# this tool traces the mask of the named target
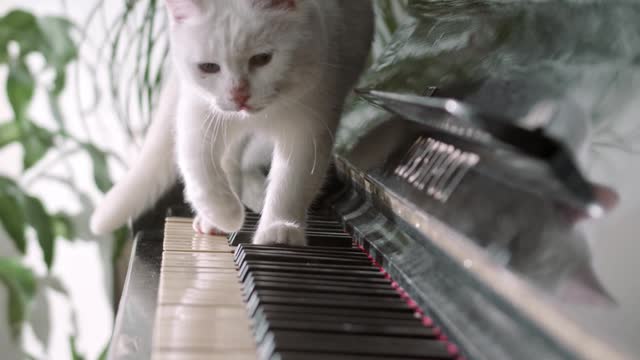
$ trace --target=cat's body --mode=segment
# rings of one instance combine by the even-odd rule
[[[171,20],[171,38],[174,72],[164,88],[157,116],[150,130],[140,158],[126,177],[108,195],[92,219],[92,229],[99,234],[111,230],[138,215],[182,175],[185,185],[185,196],[198,214],[193,226],[205,233],[218,229],[227,232],[238,230],[244,221],[244,208],[238,196],[254,199],[249,206],[255,210],[262,207],[262,217],[254,242],[304,245],[304,227],[307,208],[321,187],[330,159],[335,133],[346,97],[364,68],[373,35],[373,10],[369,0],[233,0],[167,0]],[[265,176],[265,163],[270,163],[269,182]]]

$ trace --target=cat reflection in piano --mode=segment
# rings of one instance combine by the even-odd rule
[[[557,298],[570,303],[610,306],[615,305],[616,301],[602,284],[594,270],[588,237],[580,225],[591,217],[584,212],[553,202],[539,201],[536,197],[524,198],[519,191],[507,185],[491,188],[478,177],[473,177],[465,187],[459,188],[451,198],[446,201],[446,206],[440,206],[440,202],[424,203],[422,211],[436,217],[454,229],[458,229],[480,246],[486,249],[493,260],[525,276],[538,286],[555,294]],[[386,171],[386,164],[395,164],[390,159],[408,144],[413,144],[424,130],[420,125],[384,115],[356,131],[363,135],[344,155],[355,168],[365,171]],[[592,184],[596,200],[605,212],[610,212],[618,206],[619,198],[615,190],[605,185]],[[579,139],[569,144],[572,152],[577,153],[587,146],[586,139]],[[521,121],[525,122],[541,108],[537,106]],[[527,206],[521,206],[526,200]]]
[[[173,63],[172,73],[161,94],[160,104],[139,158],[127,174],[108,194],[92,217],[91,228],[96,233],[106,233],[124,224],[128,218],[138,216],[182,176],[185,186],[185,196],[197,215],[193,228],[202,233],[231,232],[241,229],[244,219],[244,207],[238,193],[243,182],[252,184],[253,199],[265,199],[252,202],[253,210],[260,210],[263,215],[253,242],[260,244],[305,245],[304,227],[307,209],[319,190],[329,164],[336,130],[345,100],[364,68],[373,37],[373,9],[369,0],[242,0],[232,1],[166,0],[170,21],[171,52]],[[265,159],[272,164],[268,180],[260,166],[251,169],[252,164],[263,164]]]

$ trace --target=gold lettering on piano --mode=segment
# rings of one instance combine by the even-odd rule
[[[444,203],[448,200],[470,169],[476,166],[480,160],[479,155],[460,150],[454,146],[431,138],[419,137],[414,143],[395,170],[394,173],[418,189],[425,192],[435,199]]]

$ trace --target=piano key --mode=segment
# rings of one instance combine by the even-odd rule
[[[367,312],[373,316],[364,316],[364,314],[355,315],[346,311],[342,314],[338,315],[324,314],[309,312],[301,312],[303,313],[292,312],[264,311],[259,308],[253,318],[259,319],[263,318],[268,319],[281,320],[304,321],[313,323],[317,322],[320,323],[324,322],[337,323],[350,323],[372,325],[410,327],[418,329],[425,328],[421,321],[412,315],[406,316],[398,316],[400,313],[392,313],[391,316],[381,317],[377,317],[374,312]]]
[[[243,281],[250,272],[255,273],[265,271],[272,273],[299,274],[309,274],[328,275],[339,276],[342,274],[349,277],[377,277],[384,280],[384,275],[377,269],[369,267],[353,266],[344,266],[328,265],[316,266],[301,264],[294,266],[285,266],[277,263],[269,262],[256,262],[258,263],[245,264],[240,267],[240,279]]]
[[[325,235],[323,234],[307,233],[306,235],[308,246],[317,247],[351,248],[352,244],[352,240],[349,235],[336,234]],[[241,244],[251,244],[254,234],[253,230],[250,232],[238,232],[234,233],[229,236],[229,244],[233,246],[237,246]]]
[[[328,307],[322,307],[298,305],[292,305],[273,303],[274,304],[265,303],[257,304],[258,299],[255,299],[256,303],[253,308],[250,299],[248,305],[251,317],[256,313],[261,311],[275,316],[277,314],[302,314],[337,316],[344,317],[349,316],[368,317],[376,319],[391,319],[399,321],[404,320],[409,321],[419,319],[413,311],[392,311],[384,309],[380,310],[371,309]]]
[[[282,360],[324,360],[328,359],[335,360],[439,360],[438,358],[412,357],[402,357],[380,356],[368,355],[364,356],[358,355],[349,355],[320,352],[300,352],[284,351],[278,353],[279,359]]]
[[[419,339],[383,336],[370,336],[343,334],[326,334],[295,331],[272,331],[274,348],[277,351],[318,352],[318,353],[360,355],[410,357],[421,359],[455,359],[455,354],[450,353],[447,344],[439,341]]]
[[[271,331],[278,332],[282,330],[289,331],[300,331],[310,333],[322,333],[339,334],[362,335],[414,338],[436,339],[439,333],[433,329],[425,327],[413,326],[395,326],[378,324],[374,325],[368,324],[359,324],[346,321],[324,322],[312,322],[301,320],[300,321],[281,319],[267,319],[266,322]]]
[[[284,253],[273,253],[257,251],[250,251],[248,250],[243,253],[238,260],[239,264],[248,261],[264,261],[275,262],[283,264],[294,264],[298,263],[311,264],[335,264],[340,265],[363,266],[370,265],[370,260],[366,258],[359,259],[345,258],[338,258],[329,256],[313,255],[295,255]]]
[[[390,288],[384,289],[380,289],[356,288],[347,286],[327,285],[317,285],[301,283],[291,283],[287,284],[283,283],[258,281],[252,280],[254,281],[244,281],[245,293],[250,294],[255,291],[263,291],[267,290],[276,291],[280,290],[285,291],[301,292],[331,294],[347,294],[377,297],[398,297],[398,293],[394,290]]]
[[[156,328],[154,350],[169,350],[173,349],[186,350],[192,350],[214,352],[227,351],[250,350],[255,349],[255,343],[250,328],[242,326],[238,326],[234,321],[217,321],[204,323],[191,322],[183,325],[173,323],[169,326],[163,326],[160,324]]]
[[[302,247],[294,248],[286,246],[282,246],[272,245],[271,246],[247,244],[243,244],[237,248],[236,252],[241,252],[245,249],[251,249],[265,251],[274,251],[278,252],[283,251],[290,251],[298,253],[325,253],[333,255],[342,256],[367,256],[362,251],[356,248],[344,248],[338,249],[331,247]]]
[[[182,220],[167,225],[171,230],[165,232],[165,249],[156,323],[162,329],[155,332],[155,345],[153,359],[200,360],[199,356],[215,359],[225,356],[242,359],[270,358],[275,355],[280,359],[352,359],[450,359],[446,344],[433,341],[439,334],[438,330],[423,325],[420,317],[391,286],[391,282],[370,260],[364,252],[352,246],[339,248],[328,246],[296,248],[273,246],[240,245],[234,252],[226,237],[194,235],[190,221]],[[393,345],[407,346],[408,352],[404,353],[381,348]]]
[[[249,275],[245,281],[252,279],[255,281],[264,281],[276,283],[289,284],[289,283],[296,284],[327,285],[325,286],[338,285],[349,286],[355,288],[391,289],[391,282],[384,278],[376,278],[366,279],[354,277],[347,278],[343,278],[336,276],[322,276],[312,275],[306,276],[303,274],[289,274],[285,275],[281,274],[275,276],[258,272]]]
[[[318,307],[329,307],[357,309],[371,309],[412,313],[414,311],[409,308],[405,302],[400,299],[388,299],[382,298],[374,299],[370,299],[366,297],[348,296],[319,296],[316,294],[309,294],[290,292],[280,292],[264,291],[256,299],[259,304],[273,304],[297,306]]]
[[[331,230],[338,233],[344,233],[344,227],[342,223],[336,221],[330,222],[324,222],[310,221],[306,223],[305,228],[309,231],[315,231],[322,232],[325,230]],[[255,231],[258,226],[258,222],[245,222],[240,231],[248,232]]]
[[[187,320],[210,321],[214,321],[217,319],[240,319],[243,321],[248,321],[246,310],[242,307],[233,306],[233,307],[220,306],[198,307],[183,305],[166,305],[158,308],[157,315],[157,320]]]
[[[257,248],[241,246],[234,254],[234,258],[236,260],[248,251],[260,252],[267,254],[305,255],[314,256],[329,256],[333,258],[350,259],[369,261],[367,256],[360,251],[344,252],[326,249],[327,248],[318,249],[309,247],[305,248],[296,249],[288,247],[287,248],[273,247]]]
[[[161,351],[157,350],[151,357],[155,360],[232,360],[256,360],[256,355],[255,351],[230,351],[213,353],[207,352],[204,353],[200,352],[193,352],[173,350],[167,351]]]

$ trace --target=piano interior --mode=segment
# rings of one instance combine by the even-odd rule
[[[584,171],[584,131],[597,117],[616,116],[603,104],[587,107],[579,102],[588,91],[602,90],[604,78],[637,72],[638,56],[621,66],[630,55],[608,39],[628,39],[630,19],[639,13],[637,5],[600,5],[589,2],[539,2],[533,3],[477,1],[471,6],[453,1],[409,1],[386,39],[378,39],[372,63],[346,112],[327,184],[308,215],[309,248],[259,247],[250,244],[259,215],[250,213],[242,230],[227,236],[196,236],[190,226],[191,212],[182,199],[180,184],[143,217],[132,222],[133,245],[111,349],[111,359],[550,359],[631,359],[628,346],[584,314],[617,307],[617,301],[593,269],[591,248],[579,224],[606,215],[613,196],[606,187],[594,185]],[[585,75],[594,67],[603,68],[601,76]]]

